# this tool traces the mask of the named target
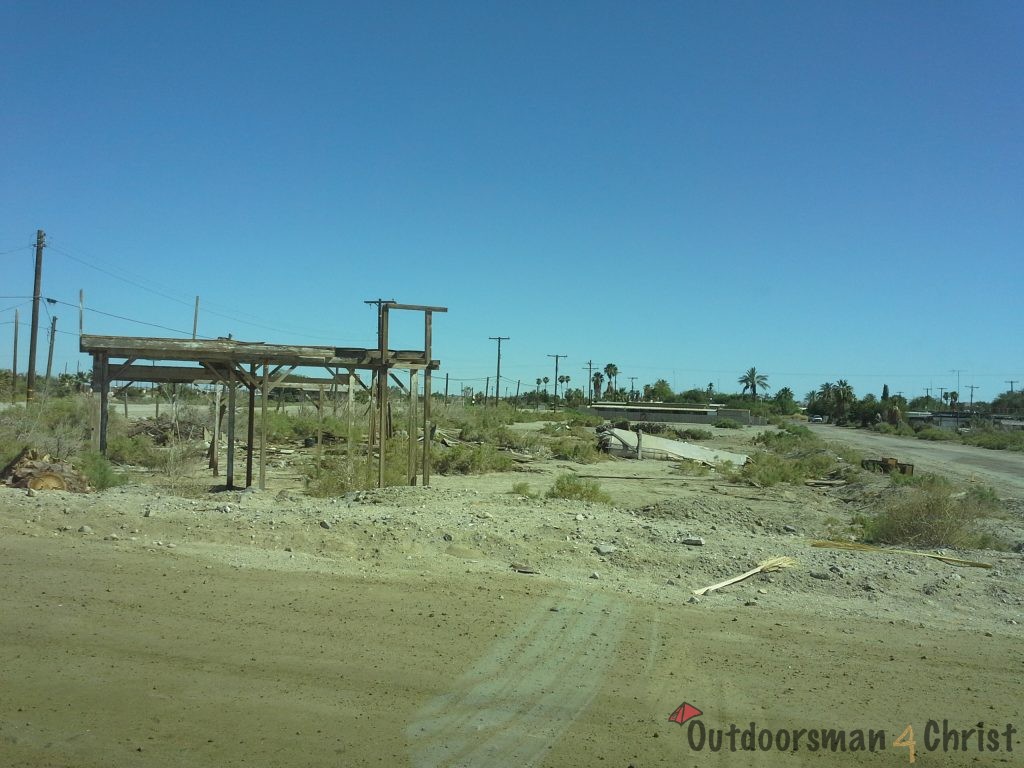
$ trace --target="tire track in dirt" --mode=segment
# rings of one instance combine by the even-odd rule
[[[471,766],[475,768],[500,768],[532,765],[585,710],[603,682],[604,674],[616,657],[615,651],[628,617],[628,609],[613,597],[574,588],[563,596],[541,600],[514,632],[500,640],[453,684],[452,689],[428,702],[408,726],[412,765],[416,768]],[[554,604],[564,606],[556,612],[549,607]]]

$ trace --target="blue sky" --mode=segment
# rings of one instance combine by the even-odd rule
[[[288,343],[374,345],[375,313],[362,301],[380,297],[450,307],[434,324],[435,354],[450,377],[480,389],[495,369],[495,336],[502,335],[504,387],[554,374],[551,354],[566,354],[560,370],[583,386],[587,361],[617,364],[622,385],[665,379],[678,390],[712,384],[729,392],[750,365],[798,394],[845,377],[860,395],[889,388],[913,396],[928,388],[976,385],[975,399],[990,399],[1024,376],[1021,288],[1024,283],[1024,6],[1016,2],[633,3],[597,2],[268,3],[2,3],[0,14],[0,265],[0,365],[10,367],[14,305],[21,304],[20,368],[25,367],[33,251],[36,228],[47,231],[43,294],[59,301],[56,370],[89,364],[77,351],[77,292],[85,291],[87,333],[176,336],[111,314],[191,333],[194,296],[201,296],[199,334]],[[411,318],[397,323],[395,346],[419,347],[420,326]]]

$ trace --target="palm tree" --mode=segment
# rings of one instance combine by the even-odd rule
[[[595,372],[593,375],[593,386],[592,399],[595,397],[600,400],[604,378],[603,374],[599,372]]]
[[[742,394],[744,394],[749,390],[753,398],[757,398],[758,387],[766,391],[769,389],[766,375],[758,373],[755,367],[751,367],[747,372],[737,380],[743,387]]]
[[[605,376],[608,378],[609,384],[609,390],[614,391],[618,390],[617,383],[617,376],[619,372],[617,367],[614,363],[610,363],[605,366],[604,371]]]
[[[542,381],[545,387],[545,395],[547,395],[547,385],[550,381],[549,377],[546,376],[542,378]]]
[[[837,422],[845,421],[850,407],[856,398],[852,387],[846,380],[840,379],[835,383],[832,393],[832,400],[834,404],[834,417]]]

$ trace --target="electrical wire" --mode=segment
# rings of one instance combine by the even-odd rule
[[[140,282],[143,278],[139,277],[135,280],[94,264],[71,253],[65,248],[54,245],[51,241],[46,244],[51,250],[85,266],[140,289],[185,306],[194,306],[194,302],[155,289]],[[324,336],[294,329],[284,329],[249,320],[242,319],[239,315],[257,318],[258,316],[232,308],[228,308],[237,315],[231,315],[211,309],[205,308],[206,313],[241,324],[274,332],[295,335],[300,335],[313,339],[327,340],[333,343],[340,343],[337,338]],[[342,339],[341,342],[350,343],[350,340]],[[213,306],[222,306],[214,302]]]

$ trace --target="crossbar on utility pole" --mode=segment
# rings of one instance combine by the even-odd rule
[[[1008,380],[1004,381],[1010,385],[1010,394],[1014,394],[1014,385],[1015,383],[1019,383],[1019,380]]]
[[[554,396],[554,408],[557,409],[558,395],[558,381],[559,359],[568,357],[564,354],[549,354],[546,356],[555,358]]]
[[[497,364],[496,379],[495,402],[495,407],[499,406],[500,381],[501,379],[501,344],[503,340],[510,340],[510,337],[502,337],[487,337],[491,340],[497,340]]]

